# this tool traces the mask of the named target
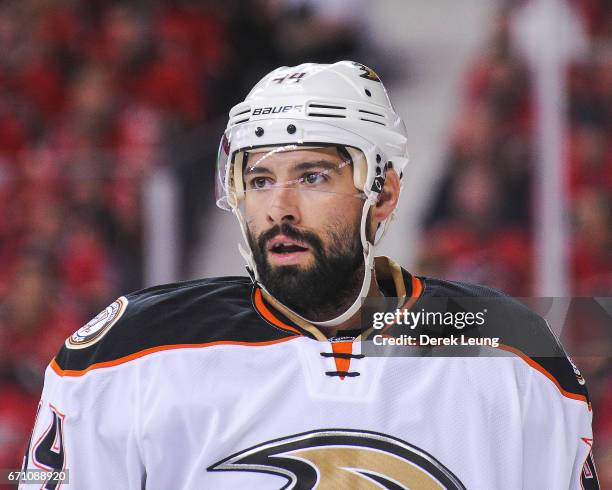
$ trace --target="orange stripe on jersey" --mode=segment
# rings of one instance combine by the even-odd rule
[[[413,275],[412,278],[412,289],[411,298],[418,298],[421,294],[423,290],[422,282],[420,279]]]
[[[331,344],[333,353],[352,354],[353,341],[342,341],[340,342],[334,342]],[[350,363],[351,359],[338,358],[334,358],[337,371],[345,372],[349,372]],[[341,381],[346,377],[340,376]]]
[[[284,338],[275,340],[258,342],[232,341],[216,341],[199,344],[180,344],[166,345],[149,348],[111,361],[95,363],[83,370],[63,370],[57,363],[55,359],[51,361],[50,366],[59,376],[71,376],[76,377],[81,376],[92,370],[107,368],[123,364],[128,362],[157,352],[170,350],[209,347],[219,345],[259,346],[265,346],[285,342],[297,338],[296,336]]]
[[[584,395],[568,392],[562,388],[554,376],[543,367],[524,353],[516,348],[507,345],[499,344],[498,348],[506,351],[511,352],[521,358],[533,368],[540,372],[550,379],[564,397],[585,402],[588,406],[588,410],[591,411],[592,409],[591,405]]]
[[[257,310],[266,320],[274,325],[286,330],[290,331],[299,335],[303,335],[300,331],[293,327],[281,321],[273,315],[273,314],[267,307],[264,303],[262,295],[262,292],[260,288],[256,288],[254,295],[254,303]]]
[[[406,302],[402,307],[403,310],[407,311],[411,309],[414,304],[423,292],[423,288],[422,283],[416,276],[412,276],[412,280],[411,282],[412,286],[412,290],[410,298]]]

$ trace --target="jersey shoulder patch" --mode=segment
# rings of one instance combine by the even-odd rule
[[[110,329],[114,325],[120,320],[128,305],[128,300],[125,296],[121,296],[86,324],[80,328],[71,336],[65,342],[66,348],[73,349],[81,349],[89,347],[100,340]]]
[[[218,277],[157,286],[122,296],[67,339],[63,347],[50,365],[58,374],[78,376],[92,369],[117,365],[157,351],[190,347],[202,347],[218,344],[266,345],[296,335],[273,326],[260,317],[253,307],[252,299],[253,289],[249,279],[241,277]]]

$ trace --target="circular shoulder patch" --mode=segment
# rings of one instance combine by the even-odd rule
[[[122,316],[128,304],[128,299],[122,296],[106,308],[90,321],[79,329],[70,337],[66,340],[65,344],[67,348],[78,349],[87,347],[99,341]]]

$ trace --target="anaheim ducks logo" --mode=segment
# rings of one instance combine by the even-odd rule
[[[360,68],[364,73],[360,74],[360,77],[370,80],[378,82],[381,82],[380,78],[374,70],[368,67],[367,66],[357,62],[354,62],[354,65]]]
[[[65,344],[67,348],[78,349],[88,347],[102,338],[108,331],[122,316],[128,303],[127,297],[122,296],[106,308],[85,325],[78,330],[70,337],[66,340]]]
[[[304,433],[272,441],[244,450],[210,466],[207,471],[245,471],[269,473],[284,477],[288,482],[280,490],[337,490],[341,489],[360,490],[398,490],[418,489],[423,490],[466,489],[457,477],[432,456],[424,451],[401,440],[375,432],[338,429],[327,429]]]

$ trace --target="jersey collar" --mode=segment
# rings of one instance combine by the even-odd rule
[[[374,263],[377,283],[384,296],[398,297],[398,308],[411,308],[417,298],[421,295],[423,288],[421,280],[400,267],[397,263],[385,256],[375,257]],[[327,337],[314,325],[297,316],[264,290],[255,284],[252,295],[252,302],[255,309],[265,321],[277,327],[297,335],[302,335],[322,341],[328,341]],[[341,331],[336,335],[341,335]]]

